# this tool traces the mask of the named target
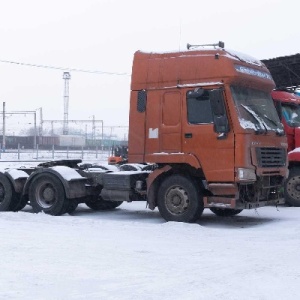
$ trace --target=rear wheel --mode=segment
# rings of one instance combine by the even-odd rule
[[[300,168],[298,167],[292,167],[289,172],[289,176],[285,182],[284,190],[285,198],[285,202],[289,205],[297,207],[300,207]]]
[[[16,211],[22,210],[28,203],[28,194],[26,195],[20,196],[20,200],[19,202],[15,208]]]
[[[228,217],[233,216],[239,214],[242,210],[243,209],[236,210],[238,209],[223,209],[214,207],[209,209],[216,215],[222,217]]]
[[[159,211],[161,215],[166,221],[189,222],[194,222],[199,219],[203,211],[204,207],[202,194],[200,189],[195,182],[191,179],[187,177],[180,175],[176,174],[166,178],[162,183],[159,189],[158,194],[158,198],[157,202]]]
[[[0,174],[0,211],[9,211],[15,196],[14,193],[12,186],[8,179],[4,174]]]
[[[69,205],[66,211],[68,214],[72,214],[74,211],[75,213],[75,211],[78,206],[78,202],[74,200],[70,201]]]
[[[87,200],[85,203],[88,207],[94,210],[110,210],[118,207],[119,206],[124,202],[122,201],[107,201],[103,200],[100,196],[96,199]]]
[[[10,210],[15,212],[21,210],[26,206],[27,202],[27,201],[26,197],[22,197],[20,194],[14,193],[12,194],[14,194],[13,199],[14,199],[11,204],[10,206]]]
[[[61,181],[57,177],[53,175],[48,173],[44,173],[36,176],[31,183],[29,189],[29,199],[34,212],[38,213],[42,211],[48,214],[55,215],[61,215],[67,212],[67,210],[69,207],[69,201],[66,197],[63,185]]]

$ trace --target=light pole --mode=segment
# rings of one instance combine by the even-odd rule
[[[39,131],[39,135],[40,137],[43,133],[43,120],[42,111],[42,107],[38,108],[35,110],[38,111],[39,109],[40,115],[40,120]]]
[[[6,145],[5,130],[6,132],[5,123],[5,102],[3,102],[3,138],[2,147],[2,151],[5,152]]]

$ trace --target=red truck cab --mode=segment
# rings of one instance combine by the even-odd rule
[[[289,175],[285,183],[285,200],[287,204],[294,206],[300,206],[300,97],[293,90],[283,89],[277,89],[273,90],[271,94],[274,101],[278,110],[287,137],[288,143],[288,153],[289,171]]]

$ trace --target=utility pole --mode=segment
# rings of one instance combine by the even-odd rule
[[[93,115],[92,128],[92,134],[93,144],[96,138],[95,134],[96,130],[95,121],[95,115]]]
[[[42,108],[41,106],[38,110],[40,111],[40,121],[39,132],[39,136],[42,136],[43,134],[43,117],[42,112]]]
[[[69,72],[64,72],[63,74],[63,78],[65,82],[64,85],[64,116],[63,131],[63,135],[68,135],[68,119],[69,101],[69,81],[71,78],[71,76]]]
[[[6,132],[5,123],[5,102],[3,102],[3,138],[2,147],[2,151],[5,152],[6,145],[5,136],[5,130]]]
[[[34,113],[34,144],[33,146],[35,150],[37,146],[37,133],[36,118],[36,110]]]

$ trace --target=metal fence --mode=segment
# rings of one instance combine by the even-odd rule
[[[110,151],[104,151],[96,148],[95,150],[88,150],[83,148],[80,150],[72,150],[68,148],[65,150],[58,150],[53,147],[52,150],[39,150],[39,148],[31,150],[18,148],[19,149],[9,149],[4,152],[0,152],[0,161],[24,161],[28,160],[43,161],[59,159],[77,159],[107,162],[107,159],[110,154]]]

